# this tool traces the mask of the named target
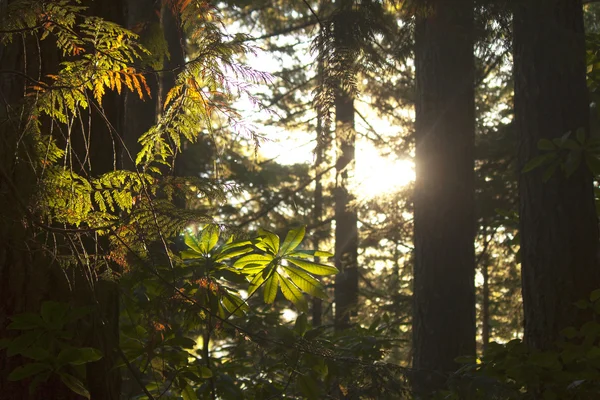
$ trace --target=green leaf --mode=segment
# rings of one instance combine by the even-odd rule
[[[220,230],[218,226],[213,224],[205,226],[201,233],[199,241],[199,246],[201,250],[203,250],[202,254],[207,254],[214,248],[217,243],[219,238]]]
[[[297,286],[303,291],[313,296],[318,297],[322,299],[327,299],[327,295],[324,290],[323,285],[317,280],[306,272],[298,268],[291,266],[282,266],[282,267],[292,281]]]
[[[274,256],[269,254],[251,254],[243,257],[239,259],[235,262],[233,266],[239,269],[243,268],[248,265],[261,265],[265,266],[271,262],[274,258]]]
[[[571,139],[566,139],[562,144],[561,148],[562,147],[564,149],[573,150],[577,150],[581,149],[581,145],[578,144],[575,140]]]
[[[293,229],[288,232],[284,241],[280,249],[281,255],[285,255],[289,253],[298,247],[298,246],[302,241],[305,235],[305,228],[306,227],[303,226]]]
[[[213,377],[213,373],[211,369],[207,367],[203,366],[201,366],[200,369],[200,377],[205,379]]]
[[[339,272],[337,268],[333,266],[323,264],[290,257],[287,257],[284,259],[290,262],[310,273],[316,275],[320,275],[322,276],[335,274]]]
[[[187,337],[181,336],[177,336],[173,338],[168,340],[163,343],[166,345],[184,348],[185,349],[192,349],[196,347],[197,343],[194,339]]]
[[[43,327],[45,326],[44,322],[39,314],[33,313],[23,313],[11,317],[12,322],[7,326],[7,329],[20,330],[28,330]]]
[[[25,356],[24,357],[32,359],[38,361],[46,360],[50,355],[49,351],[46,349],[42,347],[38,346],[33,346],[28,348],[21,351],[21,355]]]
[[[333,257],[333,254],[328,252],[317,250],[299,250],[294,252],[287,254],[287,256],[298,258],[307,259],[316,257],[327,258]]]
[[[309,400],[317,400],[322,398],[320,390],[320,385],[312,378],[308,375],[304,374],[298,375],[297,382],[298,388],[305,397]]]
[[[187,232],[184,235],[184,241],[186,245],[199,255],[203,255],[204,254],[196,237]]]
[[[62,350],[59,354],[57,359],[60,365],[70,364],[75,365],[80,365],[96,361],[102,358],[102,354],[100,350],[93,348],[89,347],[85,347],[79,348],[70,347]]]
[[[557,160],[545,170],[543,176],[542,175],[542,180],[544,183],[549,181],[550,179],[554,174],[560,164],[561,163]]]
[[[272,304],[276,297],[279,281],[279,274],[271,272],[270,277],[267,278],[264,287],[264,302],[267,304]]]
[[[585,161],[587,166],[591,172],[595,175],[600,175],[600,159],[595,155],[588,152],[586,152],[585,155]]]
[[[201,255],[201,254],[194,250],[184,250],[179,253],[180,257],[184,260],[203,259],[205,259],[205,256]]]
[[[568,327],[564,329],[560,332],[560,333],[568,339],[570,339],[574,338],[578,335],[578,331],[576,328],[572,327]]]
[[[532,170],[541,166],[548,163],[553,160],[558,156],[555,152],[551,152],[546,154],[540,155],[532,159],[526,164],[522,170],[522,173],[526,173],[532,171]]]
[[[303,312],[307,312],[307,306],[306,301],[301,292],[290,280],[284,277],[280,276],[280,284],[282,292],[286,299],[290,301]]]
[[[548,139],[542,139],[538,141],[537,146],[538,149],[541,150],[549,151],[557,149],[553,142]]]
[[[256,246],[274,255],[278,253],[279,249],[279,245],[280,241],[277,235],[267,230],[259,229],[259,234],[262,240]]]
[[[249,253],[253,251],[253,247],[249,244],[245,244],[247,245],[231,247],[227,249],[222,249],[215,258],[216,261],[219,262],[233,258],[237,256]]]
[[[16,368],[8,375],[7,379],[10,381],[16,381],[21,380],[40,373],[51,369],[51,365],[44,363],[30,363]]]
[[[67,314],[69,310],[69,305],[65,303],[61,303],[53,301],[46,301],[42,303],[40,314],[43,320],[54,329],[61,329],[66,321]]]
[[[579,144],[583,145],[585,143],[586,133],[585,128],[578,128],[576,131],[576,138],[579,143]]]
[[[254,276],[254,277],[250,283],[248,290],[248,296],[249,296],[253,295],[256,290],[262,285],[265,280],[265,278],[263,274],[259,273]]]
[[[592,292],[590,295],[590,301],[592,302],[596,302],[599,298],[600,300],[600,289],[597,289],[593,291]]]
[[[191,385],[187,384],[186,385],[182,391],[181,394],[183,398],[183,400],[198,400],[198,398],[194,390]]]
[[[11,357],[24,351],[38,341],[40,335],[38,331],[31,331],[22,334],[18,336],[10,342],[7,346],[7,356]]]
[[[72,375],[64,372],[60,372],[60,377],[62,382],[74,392],[90,400],[90,393],[85,387],[82,382]]]
[[[229,313],[232,313],[237,316],[243,316],[245,312],[249,310],[248,306],[242,299],[235,295],[227,292],[223,295],[222,300],[223,304]]]
[[[307,331],[308,327],[308,321],[307,317],[305,313],[301,313],[297,318],[295,322],[294,329],[298,334],[302,336]]]

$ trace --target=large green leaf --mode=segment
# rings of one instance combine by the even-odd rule
[[[249,253],[253,251],[253,247],[251,246],[251,242],[246,241],[241,243],[234,246],[228,245],[221,248],[218,254],[215,258],[216,261],[219,262],[233,258],[237,256]]]
[[[271,262],[274,258],[274,256],[269,254],[249,254],[239,259],[234,263],[234,267],[239,269],[243,268],[248,265],[252,264],[259,265],[266,265]]]
[[[279,277],[281,289],[284,296],[302,311],[307,312],[307,306],[306,301],[302,293],[292,282],[292,281],[280,275]]]
[[[187,384],[186,385],[182,391],[181,394],[183,398],[183,400],[197,400],[198,398],[194,390],[191,385]]]
[[[196,237],[187,232],[184,235],[184,241],[187,246],[200,255],[204,254]]]
[[[62,329],[62,328],[66,321],[69,309],[69,305],[66,303],[57,302],[53,301],[44,301],[42,304],[40,314],[43,320],[48,324],[50,328],[57,329]]]
[[[215,247],[217,243],[219,238],[220,230],[218,226],[213,224],[205,226],[200,235],[199,244],[201,250],[202,250],[203,254],[207,254]]]
[[[255,275],[250,283],[248,291],[249,296],[253,295],[256,290],[262,285],[266,278],[262,273],[259,273]]]
[[[309,294],[323,299],[328,298],[321,283],[313,277],[303,270],[296,268],[292,266],[282,266],[282,267],[295,285],[299,287],[303,291]]]
[[[10,381],[18,381],[51,369],[51,365],[44,363],[30,363],[16,368],[9,374],[7,379]]]
[[[284,241],[281,246],[280,251],[281,255],[285,255],[297,248],[302,241],[305,235],[305,228],[306,227],[303,226],[293,229],[288,232]]]
[[[81,365],[87,363],[96,361],[102,358],[102,353],[98,350],[94,348],[88,347],[82,348],[68,348],[64,349],[60,352],[58,356],[58,360],[59,364],[63,365],[68,364],[77,365]]]
[[[324,276],[327,275],[335,274],[339,272],[337,268],[333,266],[323,264],[309,261],[292,257],[286,257],[285,259],[290,262],[314,275],[320,275]]]
[[[272,304],[276,297],[279,281],[278,276],[279,278],[279,273],[274,273],[272,272],[265,282],[264,287],[264,302],[267,304]]]
[[[333,257],[333,254],[328,252],[317,250],[298,250],[287,254],[287,256],[306,259],[312,258],[316,257],[327,258]]]
[[[61,372],[60,375],[61,381],[74,392],[90,400],[90,394],[81,381],[74,377],[74,376],[64,372]]]
[[[280,241],[277,235],[267,230],[259,229],[259,234],[262,240],[256,246],[274,255],[278,254]]]
[[[11,317],[12,322],[8,325],[7,329],[22,330],[27,330],[46,326],[40,315],[36,313],[23,313]]]
[[[248,305],[240,298],[232,293],[226,292],[222,297],[222,303],[229,313],[232,313],[237,316],[243,316],[249,309]]]

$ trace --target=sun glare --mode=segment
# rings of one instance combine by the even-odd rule
[[[394,193],[411,182],[415,179],[414,163],[409,160],[396,159],[390,156],[382,156],[376,148],[368,144],[364,144],[361,146],[357,146],[356,157],[355,185],[354,191],[359,200],[369,200],[378,197]]]

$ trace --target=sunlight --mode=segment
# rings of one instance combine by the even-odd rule
[[[390,156],[382,156],[376,148],[368,143],[362,143],[357,146],[356,159],[355,185],[353,190],[359,201],[364,201],[373,199],[377,197],[391,194],[399,190],[411,182],[415,179],[414,163],[409,160],[404,160],[396,159]]]

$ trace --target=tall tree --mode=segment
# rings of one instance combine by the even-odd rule
[[[571,304],[600,286],[600,271],[597,258],[599,236],[593,191],[593,176],[584,164],[570,166],[570,160],[544,183],[544,167],[519,175],[522,279],[525,320],[525,341],[533,347],[542,349],[550,347],[563,328],[585,321],[589,317],[584,310],[575,312]],[[514,35],[513,39],[515,94],[515,120],[519,138],[519,162],[521,169],[538,154],[538,141],[558,139],[569,132],[582,131],[589,133],[589,108],[586,84],[585,43],[582,4],[581,0],[533,0],[517,2],[514,9]]]
[[[356,133],[354,123],[354,97],[349,84],[340,79],[336,88],[334,104],[335,110],[336,164],[336,185],[333,193],[335,206],[334,217],[336,222],[335,229],[335,266],[340,271],[335,280],[335,325],[337,329],[347,328],[350,323],[350,315],[356,308],[358,301],[358,244],[357,211],[352,207],[353,196],[350,190],[349,185],[354,175]],[[338,54],[338,63],[345,64],[337,67],[353,70],[352,47],[353,38],[352,25],[348,24],[355,12],[353,0],[342,0],[333,19],[334,51]]]
[[[423,396],[444,384],[444,373],[455,369],[457,365],[454,360],[459,355],[475,355],[474,239],[475,231],[474,206],[474,66],[473,43],[473,0],[428,0],[418,11],[415,34],[416,97],[416,165],[414,230],[415,252],[413,330],[413,366],[418,372],[414,380],[414,390]]]

